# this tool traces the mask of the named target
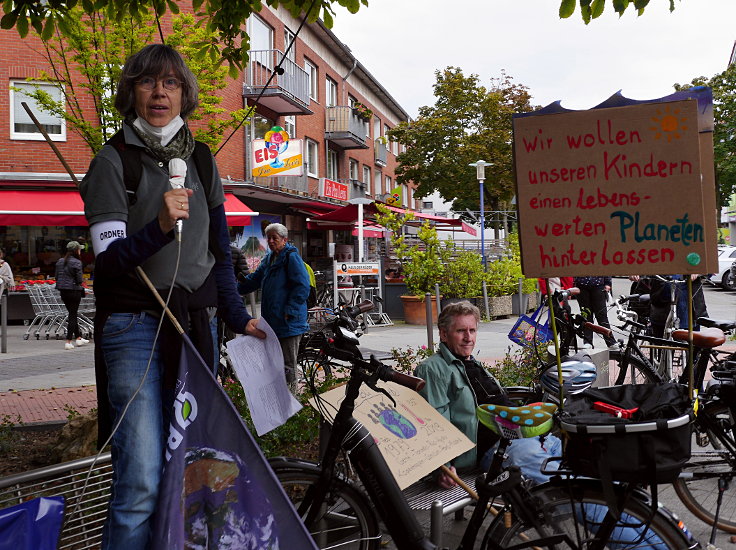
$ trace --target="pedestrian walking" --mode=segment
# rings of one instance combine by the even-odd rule
[[[66,247],[66,254],[57,261],[55,268],[56,289],[60,292],[61,298],[68,312],[66,341],[64,346],[65,350],[73,350],[77,346],[86,345],[90,341],[82,337],[78,322],[78,309],[85,291],[82,285],[83,279],[81,256],[81,245],[76,241],[70,241]]]

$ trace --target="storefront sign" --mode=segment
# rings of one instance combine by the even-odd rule
[[[286,132],[276,132],[272,130],[266,134],[271,134],[270,140],[258,139],[252,141],[252,173],[253,177],[287,176],[303,176],[303,140],[297,139],[288,139]]]
[[[369,275],[378,275],[380,272],[380,263],[344,263],[336,262],[335,267],[337,275],[344,275],[355,276],[359,275],[364,276]]]
[[[701,164],[707,168],[708,143],[699,136],[698,103],[694,98],[681,101],[643,103],[619,107],[517,117],[514,121],[514,136],[523,274],[528,277],[689,273],[708,273],[718,268],[711,263],[716,240],[710,238],[709,217],[715,205],[700,178],[707,179]]]
[[[321,197],[345,201],[349,200],[349,189],[348,184],[338,182],[324,178],[320,178],[319,193]]]

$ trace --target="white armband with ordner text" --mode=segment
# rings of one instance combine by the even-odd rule
[[[116,240],[127,236],[127,222],[116,220],[94,223],[90,228],[94,251],[95,255],[98,255],[106,250],[111,243]]]

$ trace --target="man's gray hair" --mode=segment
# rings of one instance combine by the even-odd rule
[[[268,225],[265,229],[264,233],[267,237],[269,233],[276,233],[283,238],[288,238],[288,231],[286,227],[282,224],[278,223],[273,223]]]
[[[188,67],[179,53],[171,47],[163,44],[150,44],[128,58],[122,70],[115,99],[115,107],[127,120],[136,118],[135,103],[135,83],[144,76],[149,76],[156,78],[172,73],[181,80],[182,92],[181,116],[185,121],[198,105],[198,83],[196,78]]]
[[[451,327],[455,317],[469,315],[473,315],[478,323],[480,320],[480,313],[479,309],[468,301],[465,300],[460,302],[452,303],[444,307],[438,317],[438,329],[447,330]]]

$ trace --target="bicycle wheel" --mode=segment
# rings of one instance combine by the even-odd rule
[[[612,349],[609,352],[609,372],[608,370],[609,381],[613,385],[631,384],[654,383],[658,382],[655,375],[648,366],[639,359],[635,357],[629,357],[624,365],[624,350]]]
[[[337,547],[348,550],[374,550],[380,547],[381,535],[378,520],[367,497],[346,480],[337,477],[332,479],[329,492],[315,524],[306,526],[320,549]],[[317,483],[320,473],[319,466],[301,462],[301,466],[272,464],[271,465],[286,494],[297,510],[309,487]]]
[[[718,485],[721,478],[729,482],[730,487],[724,491],[717,527],[729,533],[736,533],[736,494],[732,485],[732,479],[736,473],[731,464],[733,459],[712,435],[708,435],[708,440],[704,447],[698,445],[698,439],[703,437],[694,432],[693,450],[690,460],[683,469],[683,474],[673,484],[676,493],[687,509],[700,519],[710,525],[714,523],[718,494]],[[734,436],[734,425],[732,416],[726,402],[711,402],[698,414],[717,419],[732,440]]]
[[[543,546],[558,549],[582,550],[593,546],[595,534],[599,529],[608,509],[604,495],[599,481],[575,479],[539,485],[532,490],[532,496],[544,517],[544,525],[539,530],[523,523],[516,514],[510,527],[504,527],[502,521],[494,521],[485,535],[482,546],[483,550],[504,548],[524,542],[533,546],[533,542],[541,536],[564,535],[565,541]],[[625,550],[641,549],[656,550],[691,548],[696,543],[685,529],[680,527],[677,520],[664,508],[656,508],[653,514],[648,494],[636,491],[628,501],[617,524],[605,546],[606,549]],[[615,491],[620,492],[621,488],[617,486]]]

